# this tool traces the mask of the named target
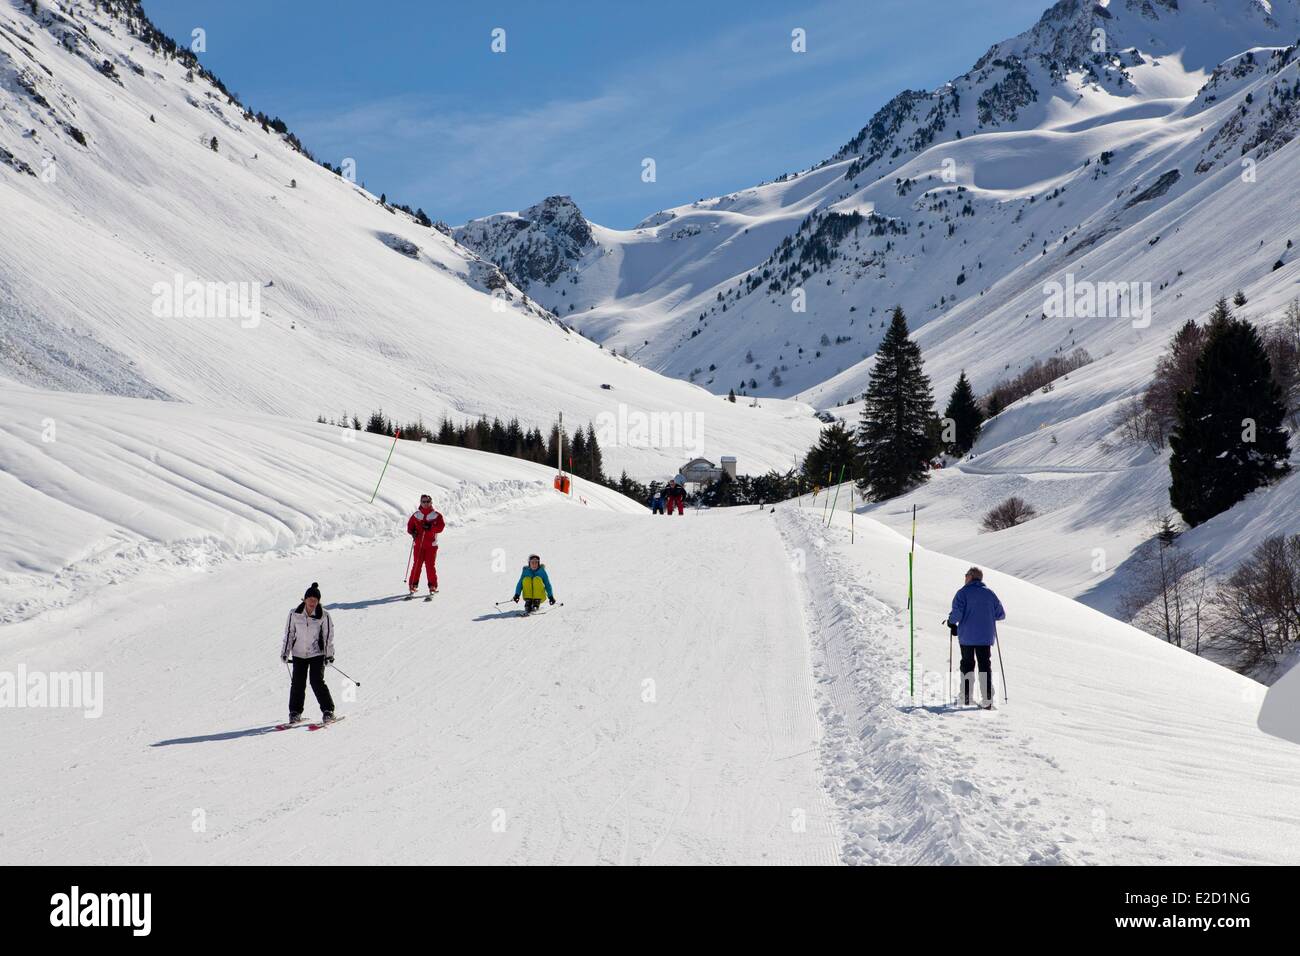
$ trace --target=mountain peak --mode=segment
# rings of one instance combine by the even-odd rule
[[[520,289],[526,291],[535,283],[550,285],[571,269],[584,253],[596,245],[590,224],[569,195],[552,195],[518,213],[503,213],[469,221],[453,232],[457,241],[498,265]]]

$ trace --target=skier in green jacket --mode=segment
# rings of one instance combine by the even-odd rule
[[[524,599],[524,609],[526,614],[532,614],[540,605],[544,595],[551,605],[555,605],[555,600],[552,587],[544,565],[540,561],[538,554],[531,554],[528,559],[528,564],[522,569],[520,577],[517,583],[513,601],[518,603],[522,595]]]

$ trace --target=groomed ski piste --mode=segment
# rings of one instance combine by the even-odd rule
[[[791,864],[939,863],[1006,864],[1294,863],[1300,861],[1300,749],[1256,728],[1264,687],[991,566],[985,578],[1008,609],[1000,634],[1009,692],[993,712],[950,709],[944,684],[949,638],[941,622],[968,561],[916,546],[916,698],[908,694],[907,538],[860,514],[823,525],[824,499],[656,517],[631,500],[577,480],[571,498],[553,491],[550,468],[463,449],[401,443],[373,505],[368,502],[390,442],[255,413],[224,414],[178,404],[5,389],[0,445],[0,562],[7,622],[0,630],[0,672],[102,674],[101,715],[70,707],[4,707],[0,754],[12,784],[0,794],[0,864],[464,863]],[[344,724],[321,733],[271,731],[286,718],[287,677],[277,655],[285,614],[314,580],[336,624],[337,664],[362,686],[327,672]],[[433,602],[403,602],[404,518],[425,490],[448,519],[439,552],[440,593]],[[531,621],[502,606],[531,551],[540,553],[563,605]]]

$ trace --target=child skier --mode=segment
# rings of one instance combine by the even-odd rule
[[[408,582],[410,595],[416,593],[423,567],[427,568],[427,581],[430,595],[437,593],[438,585],[436,566],[438,534],[445,529],[444,517],[434,509],[429,495],[425,494],[421,496],[419,508],[408,519],[407,531],[413,541],[413,556],[411,574]]]
[[[314,694],[322,712],[322,723],[331,723],[335,718],[333,701],[324,677],[325,666],[334,661],[333,625],[329,615],[320,604],[321,593],[317,583],[313,582],[305,592],[303,601],[289,614],[282,643],[281,658],[287,665],[291,660],[293,665],[289,705],[289,724],[301,722],[305,699],[305,687],[309,677]]]
[[[552,588],[545,568],[537,554],[529,555],[528,564],[522,569],[513,599],[517,603],[523,595],[525,614],[531,614],[540,606],[543,595],[548,599],[550,605],[556,604]]]

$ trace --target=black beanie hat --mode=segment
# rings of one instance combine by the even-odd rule
[[[308,598],[313,597],[319,600],[321,597],[321,593],[317,582],[313,582],[304,594],[304,601]]]

